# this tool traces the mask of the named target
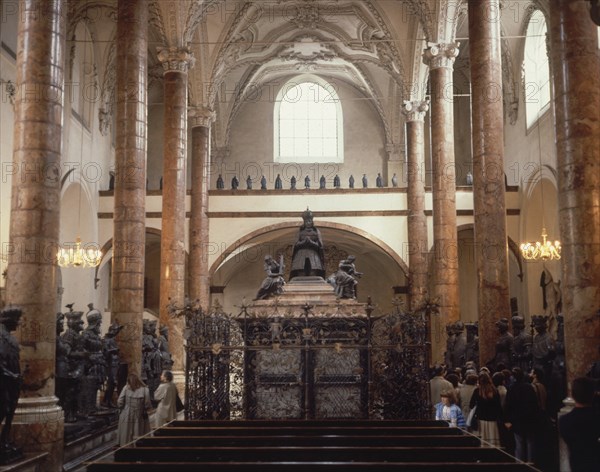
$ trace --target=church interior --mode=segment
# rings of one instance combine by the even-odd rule
[[[169,366],[192,419],[396,419],[433,419],[427,381],[435,364],[461,369],[468,359],[480,367],[515,367],[514,352],[502,359],[506,332],[515,333],[515,321],[534,343],[542,317],[564,373],[554,402],[557,414],[574,378],[585,376],[600,356],[600,24],[596,0],[0,0],[0,308],[23,310],[13,337],[19,344],[20,391],[12,425],[12,441],[27,453],[44,453],[36,470],[59,472],[84,462],[85,446],[73,447],[67,458],[67,431],[76,422],[60,397],[59,319],[115,339],[119,368],[147,377],[146,340],[168,331]],[[386,407],[391,386],[406,393],[402,404]],[[227,390],[218,407],[208,407],[207,391]],[[416,379],[410,387],[383,374],[381,370]],[[302,376],[297,391],[280,385]],[[97,452],[109,436],[94,443]],[[222,380],[205,380],[220,371]]]

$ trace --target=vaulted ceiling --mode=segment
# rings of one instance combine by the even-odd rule
[[[189,74],[190,105],[210,108],[217,112],[216,135],[225,141],[231,123],[242,105],[265,86],[281,84],[298,73],[313,73],[333,84],[340,82],[355,88],[360,95],[371,102],[381,117],[389,142],[397,141],[393,135],[398,123],[402,101],[412,96],[424,97],[421,52],[427,40],[438,39],[440,29],[435,22],[440,8],[454,7],[460,3],[424,0],[153,0],[149,2],[151,19],[151,43],[165,46],[189,48],[197,61]],[[440,22],[442,29],[449,22]]]
[[[402,143],[402,102],[409,99],[423,99],[426,94],[427,69],[422,60],[422,53],[428,42],[449,42],[467,35],[465,19],[466,2],[459,0],[148,0],[149,16],[149,65],[150,85],[149,104],[162,103],[162,68],[157,57],[157,49],[167,47],[188,48],[195,58],[195,64],[189,73],[189,106],[215,110],[217,119],[213,129],[213,139],[226,146],[231,125],[241,107],[260,93],[273,100],[272,92],[299,73],[311,73],[330,83],[353,87],[357,96],[369,101],[380,116],[388,144]],[[105,109],[110,114],[114,100],[114,72],[116,20],[116,0],[69,1],[70,32],[81,21],[85,21],[93,39],[98,39],[97,63],[105,63],[97,69]],[[515,101],[516,74],[513,59],[505,55],[505,97],[510,107]],[[108,28],[96,25],[90,12],[104,10],[113,20]],[[515,35],[514,27],[523,23],[509,18],[506,34]],[[464,64],[457,62],[457,70],[465,66],[468,55],[464,40],[461,49]],[[518,14],[511,6],[505,7],[503,17]],[[532,3],[546,3],[542,0],[524,1],[525,9]],[[502,54],[509,54],[508,44],[505,40]]]

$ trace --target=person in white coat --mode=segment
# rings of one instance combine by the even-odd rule
[[[177,415],[176,404],[178,393],[176,385],[173,382],[173,375],[171,371],[166,370],[161,373],[160,381],[162,382],[154,393],[154,400],[158,402],[155,414],[155,424],[156,428],[160,427],[165,424],[175,419]]]
[[[126,386],[122,390],[118,398],[118,406],[120,410],[118,433],[118,442],[121,447],[150,432],[149,416],[148,412],[151,408],[150,394],[148,387],[144,384],[136,373],[129,373]]]

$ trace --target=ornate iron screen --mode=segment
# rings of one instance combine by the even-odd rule
[[[186,361],[186,398],[188,419],[257,419],[360,418],[387,419],[430,418],[430,410],[428,399],[428,309],[412,314],[399,311],[378,317],[368,315],[324,317],[312,314],[307,308],[304,316],[296,317],[274,314],[270,316],[251,317],[245,307],[238,316],[227,315],[217,307],[205,313],[201,308],[188,305],[174,314],[185,317]]]

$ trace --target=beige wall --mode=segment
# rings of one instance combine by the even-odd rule
[[[213,163],[211,167],[211,188],[215,188],[218,173],[222,174],[226,188],[230,188],[230,182],[233,175],[237,175],[241,183],[241,187],[245,189],[245,180],[248,175],[259,180],[261,175],[266,175],[268,188],[273,188],[277,173],[281,174],[284,188],[289,188],[289,180],[294,174],[298,182],[297,188],[304,188],[304,176],[309,175],[311,182],[311,188],[318,188],[321,175],[326,177],[328,187],[332,187],[334,175],[338,174],[341,180],[342,188],[347,188],[349,176],[353,175],[356,181],[355,187],[361,186],[360,180],[363,173],[367,174],[370,187],[375,187],[375,179],[378,172],[383,173],[387,166],[385,156],[385,139],[380,118],[374,107],[355,89],[337,80],[336,85],[343,112],[344,128],[344,163],[338,164],[327,163],[302,165],[275,163],[273,157],[273,128],[274,102],[267,97],[277,95],[278,90],[264,89],[259,95],[262,100],[250,101],[243,104],[231,124],[228,147],[230,155],[227,160]],[[260,184],[255,180],[253,188],[259,188]]]

